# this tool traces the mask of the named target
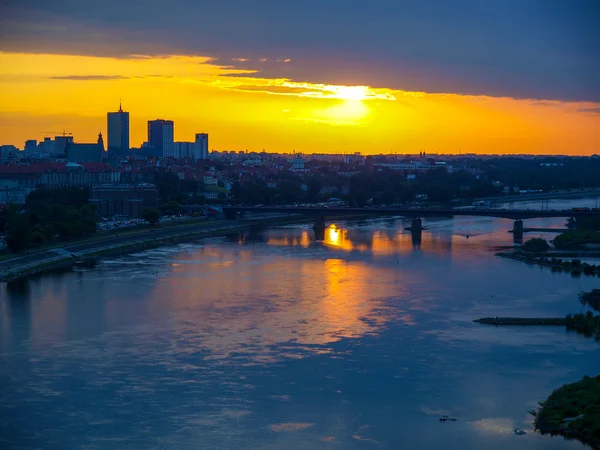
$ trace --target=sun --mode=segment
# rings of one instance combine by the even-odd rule
[[[331,86],[334,93],[334,97],[345,100],[350,101],[359,101],[366,100],[369,96],[369,92],[368,87],[364,86]]]

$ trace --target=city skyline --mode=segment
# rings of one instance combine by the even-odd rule
[[[146,120],[165,116],[177,123],[173,141],[189,141],[199,127],[211,135],[211,148],[290,153],[294,151],[325,153],[415,153],[421,149],[443,153],[522,153],[586,155],[599,152],[600,98],[597,82],[600,72],[597,54],[598,30],[594,27],[600,8],[589,1],[566,5],[492,1],[485,9],[470,0],[463,1],[451,8],[438,3],[433,10],[409,3],[382,1],[378,8],[366,9],[353,5],[321,4],[322,20],[304,11],[292,14],[275,13],[270,2],[260,2],[249,9],[243,2],[232,2],[252,19],[242,23],[228,19],[229,8],[177,0],[177,8],[162,12],[161,33],[147,33],[156,16],[152,0],[142,15],[133,7],[108,1],[107,9],[115,12],[115,18],[101,9],[67,0],[51,5],[11,4],[2,7],[5,37],[0,44],[0,112],[4,118],[0,126],[1,143],[22,146],[26,139],[42,139],[41,129],[67,130],[83,141],[92,141],[100,131],[108,135],[103,117],[121,99],[130,115],[130,146],[139,147],[146,139]],[[199,15],[212,19],[200,29],[194,26]]]

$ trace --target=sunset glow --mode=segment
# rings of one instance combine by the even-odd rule
[[[219,65],[209,57],[172,55],[164,57],[134,56],[119,58],[0,52],[0,132],[4,141],[21,147],[26,139],[42,139],[49,131],[64,130],[72,133],[79,142],[93,142],[99,132],[106,132],[106,112],[117,110],[120,98],[131,115],[131,146],[139,147],[146,138],[146,121],[159,117],[175,120],[175,141],[189,141],[196,132],[210,132],[212,149],[287,152],[297,151],[312,152],[412,153],[416,152],[539,153],[591,154],[599,151],[600,105],[592,102],[541,101],[454,94],[440,94],[358,86],[332,85],[284,79],[263,78],[255,69]]]

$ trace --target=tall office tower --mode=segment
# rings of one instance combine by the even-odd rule
[[[111,155],[117,155],[122,156],[128,153],[130,144],[129,139],[129,112],[122,111],[122,107],[120,103],[118,112],[111,112],[107,113],[108,147],[107,149]]]
[[[197,133],[195,136],[194,159],[200,159],[207,160],[209,159],[208,144],[208,133]]]
[[[148,121],[148,144],[156,151],[155,155],[165,157],[174,156],[174,123],[170,120],[156,119],[158,120]]]

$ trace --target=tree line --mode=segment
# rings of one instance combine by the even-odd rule
[[[28,196],[23,210],[15,205],[8,205],[0,210],[0,232],[5,234],[6,244],[11,251],[16,253],[31,247],[37,247],[56,240],[63,241],[89,236],[96,232],[97,226],[95,205],[89,203],[89,190],[85,188],[62,188],[54,189],[33,190]]]

